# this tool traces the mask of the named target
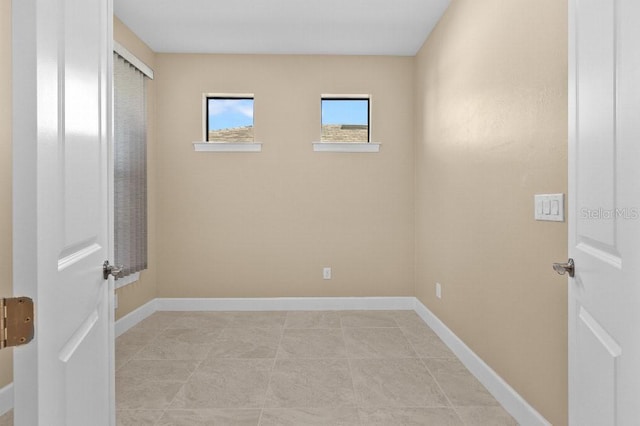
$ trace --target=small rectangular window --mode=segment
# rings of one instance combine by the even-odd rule
[[[206,116],[207,124],[206,131],[207,141],[226,142],[254,142],[254,124],[253,120],[254,110],[254,101],[253,97],[206,96]]]
[[[322,125],[321,134],[321,142],[370,142],[369,124],[370,116],[370,98],[338,97],[323,96],[321,102],[321,121]]]

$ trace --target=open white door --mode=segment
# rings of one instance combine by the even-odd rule
[[[111,131],[111,107],[112,9],[110,0],[21,0],[13,2],[14,102],[14,294],[33,298],[35,303],[35,340],[29,344],[15,349],[15,426],[94,426],[114,424],[113,354],[112,281],[103,279],[102,265],[111,255],[109,212],[109,155]]]
[[[569,254],[575,261],[575,278],[569,280],[569,417],[570,425],[585,426],[639,425],[640,420],[640,24],[640,3],[636,0],[570,0],[569,17]]]

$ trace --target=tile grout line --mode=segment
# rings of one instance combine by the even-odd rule
[[[152,338],[149,342],[141,346],[139,349],[132,353],[120,367],[115,368],[114,373],[116,373],[132,361],[134,361],[135,356],[137,355],[144,349],[155,341],[166,328],[142,328],[139,330],[154,330],[158,331],[158,334]],[[115,345],[117,345],[117,340],[125,335],[136,327],[132,327],[132,328],[128,330],[116,339]],[[115,354],[114,357],[115,359]]]
[[[433,379],[435,383],[438,387],[449,404],[450,407],[462,424],[462,425],[466,425],[466,422],[462,418],[460,414],[450,399],[448,395],[435,376],[431,371],[425,362],[423,357],[420,357],[416,351],[416,353],[420,362],[424,367],[428,373]],[[414,349],[415,352],[415,348],[412,342],[407,338],[407,339]]]
[[[402,326],[398,323],[402,334],[405,338],[411,347],[420,362],[423,366],[427,372],[433,379],[439,390],[440,390],[447,401],[451,409],[455,414],[462,424],[465,425],[465,423],[453,405],[447,394],[439,383],[435,377],[431,372],[421,356],[420,355],[415,346],[411,340],[404,331]],[[425,324],[426,328],[429,326]]]
[[[156,421],[154,421],[154,425],[158,425],[172,404],[175,400],[181,389],[183,389],[194,374],[207,357],[209,353],[214,349],[212,344],[208,352],[203,359],[198,362],[191,374],[187,378],[171,400],[166,405],[162,411],[162,413]],[[163,331],[169,330],[170,325],[167,325],[158,336],[155,337],[152,341],[157,339]],[[224,328],[220,328],[220,333],[221,333]],[[191,361],[189,360],[182,360],[185,361]],[[198,361],[197,359],[192,361]]]
[[[140,352],[146,347],[150,345],[157,340],[162,333],[169,328],[169,324],[160,330],[160,331],[151,341],[137,352],[135,353],[137,354]],[[160,415],[157,420],[156,419],[153,423],[154,426],[158,424],[164,415],[166,411],[166,407],[165,407]],[[169,403],[170,405],[174,398],[175,399],[175,395],[174,397]],[[130,361],[134,359],[132,357]]]
[[[346,344],[345,332],[345,328],[342,323],[342,316],[343,315],[339,314],[340,328],[346,355],[347,363],[349,369],[349,373],[351,381],[351,386],[353,393],[354,402],[358,419],[358,423],[362,425],[361,408],[359,404],[357,394],[355,388],[355,383],[352,366],[351,365],[351,356]]]
[[[439,388],[443,393],[443,394],[449,403],[453,411],[459,419],[463,425],[466,425],[466,422],[465,422],[457,409],[457,407],[453,404],[448,395],[444,390],[435,376],[426,364],[423,358],[420,358],[421,363],[423,364],[429,373],[433,378],[435,382]]]
[[[278,359],[278,355],[280,348],[284,335],[286,327],[286,321],[290,311],[285,311],[286,313],[284,317],[284,320],[282,324],[280,338],[277,345],[272,367],[269,376],[263,399],[260,413],[257,426],[260,426],[264,412],[267,398],[268,392],[270,388],[271,382],[275,369],[276,364]]]
[[[153,337],[150,341],[139,349],[133,354],[131,356],[118,370],[122,368],[126,365],[133,361],[135,356],[140,353],[143,349],[150,345],[158,339],[163,332],[169,328],[168,324],[167,326],[163,327],[148,327],[148,329],[153,330],[157,330],[158,334]],[[158,424],[164,414],[166,410],[162,408],[162,413],[158,419],[153,422],[154,425]],[[125,333],[120,336],[121,337],[125,335],[135,328],[134,326]],[[145,320],[148,319],[153,315],[148,316]],[[145,330],[145,327],[141,327],[141,330]],[[117,416],[117,407],[116,408],[116,418]],[[148,410],[151,411],[156,411],[154,410]]]

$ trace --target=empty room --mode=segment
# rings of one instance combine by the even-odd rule
[[[634,326],[640,322],[640,144],[640,24],[640,5],[632,0],[603,2],[571,0],[181,0],[0,0],[0,426],[169,425],[598,425],[633,425],[640,419],[640,338]]]

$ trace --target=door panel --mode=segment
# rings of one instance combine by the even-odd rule
[[[614,2],[594,0],[581,0],[577,18],[580,30],[577,34],[577,41],[580,51],[577,61],[577,84],[578,88],[577,109],[578,121],[577,156],[579,160],[577,164],[579,210],[581,214],[577,223],[577,237],[586,250],[602,251],[604,255],[619,256],[615,244],[615,219],[598,221],[590,218],[589,214],[595,215],[613,211],[615,203],[615,59]]]
[[[621,352],[620,348],[612,338],[582,306],[578,311],[578,320],[576,326],[577,347],[581,350],[588,351],[589,357],[578,357],[578,369],[581,373],[576,390],[578,394],[577,398],[581,403],[581,408],[578,412],[576,424],[581,425],[595,424],[602,425],[615,425],[615,419],[616,361]],[[599,384],[594,389],[591,385],[595,383]]]
[[[101,186],[102,160],[102,152],[94,147],[101,137],[100,102],[101,92],[95,89],[100,87],[101,50],[96,48],[101,43],[101,33],[90,28],[100,28],[100,0],[61,0],[64,10],[64,63],[60,64],[65,72],[60,77],[62,90],[60,94],[62,106],[61,119],[65,136],[61,147],[63,182],[59,188],[62,192],[65,223],[65,245],[74,245],[81,241],[95,241],[96,237],[93,224],[100,220],[104,213],[101,209],[101,192],[94,189]],[[78,201],[83,199],[84,203],[79,205]]]
[[[14,50],[14,148],[14,169],[19,171],[14,177],[14,292],[34,298],[36,337],[33,343],[15,350],[15,426],[31,425],[47,426],[110,425],[115,424],[113,374],[113,280],[103,280],[102,267],[104,260],[112,258],[108,172],[111,130],[111,33],[112,13],[111,0],[22,0],[13,4]]]
[[[102,321],[102,317],[108,317],[108,304],[106,299],[100,302],[97,310],[93,311],[85,320],[83,324],[76,330],[71,339],[67,342],[58,355],[65,380],[64,387],[65,414],[66,424],[75,425],[106,424],[110,416],[109,406],[103,402],[109,401],[109,386],[96,386],[96,371],[102,375],[97,383],[108,384],[110,380],[108,376],[109,367],[107,357],[96,357],[95,348],[103,348],[105,338],[108,334],[107,321]],[[101,422],[95,419],[105,419]]]
[[[569,423],[576,426],[603,425],[635,425],[640,417],[640,406],[637,401],[640,390],[640,336],[636,329],[640,319],[640,187],[640,54],[640,2],[633,0],[601,1],[597,0],[569,0],[569,256],[575,259],[576,275],[569,282]]]

